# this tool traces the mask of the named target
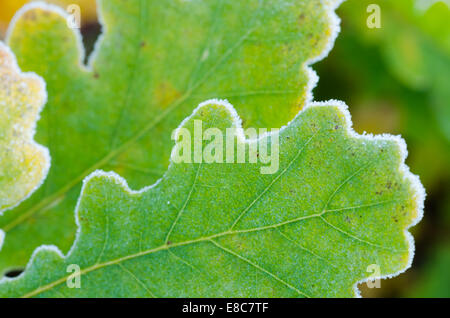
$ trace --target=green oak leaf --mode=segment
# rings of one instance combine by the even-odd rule
[[[33,74],[25,74],[21,72],[12,53],[4,44],[0,41],[0,216],[4,210],[13,208],[26,198],[41,185],[49,170],[50,158],[47,149],[35,143],[33,139],[36,125],[41,110],[46,100],[45,84],[42,79]],[[3,234],[0,230],[0,249],[3,241]]]
[[[279,170],[273,174],[261,174],[262,163],[175,163],[174,158],[181,150],[181,133],[174,136],[178,141],[172,153],[172,161],[167,172],[159,182],[138,192],[130,190],[124,180],[115,173],[96,172],[85,179],[76,214],[79,231],[73,247],[66,257],[54,247],[41,247],[36,250],[24,273],[15,279],[4,278],[0,286],[0,296],[9,297],[283,297],[348,297],[357,294],[356,283],[369,277],[368,267],[374,264],[379,266],[381,276],[386,277],[400,273],[410,266],[413,254],[412,238],[407,229],[422,217],[424,191],[417,177],[411,174],[405,164],[406,149],[402,139],[390,136],[358,136],[351,128],[350,116],[345,106],[338,101],[327,104],[310,104],[277,135],[272,133],[250,141],[237,137],[236,143],[248,148],[253,144],[272,146],[279,135]],[[224,133],[228,127],[240,127],[241,123],[233,108],[225,102],[211,101],[201,105],[182,125],[194,136],[194,120],[201,120],[204,129],[215,127]],[[79,266],[79,288],[68,288],[67,282],[74,283],[71,271],[74,265]],[[224,134],[221,138],[224,153],[229,145]],[[203,149],[207,149],[208,142],[203,141]]]
[[[0,226],[7,234],[3,250],[0,254],[0,274],[10,269],[24,266],[35,248],[42,244],[57,244],[64,251],[68,251],[77,230],[72,215],[84,177],[97,169],[113,170],[127,178],[131,186],[139,188],[155,181],[162,176],[169,163],[171,131],[192,112],[192,106],[210,98],[226,98],[234,104],[245,122],[244,127],[281,127],[294,117],[307,101],[312,100],[311,90],[317,78],[309,65],[324,56],[330,49],[338,30],[338,19],[333,10],[342,1],[292,0],[190,0],[110,0],[98,1],[103,33],[87,66],[83,65],[84,55],[78,31],[67,28],[67,13],[56,7],[43,4],[29,4],[17,14],[8,32],[8,40],[24,70],[31,70],[45,78],[50,98],[37,130],[37,140],[48,147],[52,155],[52,167],[45,183],[37,193],[19,207],[0,218]]]

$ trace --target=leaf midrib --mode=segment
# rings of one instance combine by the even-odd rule
[[[355,209],[375,206],[398,201],[396,200],[391,200],[337,209],[328,209],[329,205],[338,192],[352,179],[370,165],[369,163],[362,165],[337,185],[333,192],[329,195],[321,212],[300,217],[271,225],[254,228],[239,230],[233,230],[240,220],[271,187],[274,183],[278,181],[299,157],[300,155],[313,139],[319,134],[320,130],[314,133],[305,143],[282,171],[272,181],[239,215],[228,230],[220,233],[187,241],[169,244],[168,239],[179,217],[180,212],[170,228],[163,245],[155,248],[122,257],[103,263],[98,263],[79,272],[83,275],[96,270],[109,266],[119,264],[125,261],[176,247],[179,247],[202,242],[213,242],[216,246],[218,245],[211,240],[230,235],[235,235],[255,232],[273,229],[286,225],[317,217],[331,228],[352,239],[376,248],[397,252],[400,252],[394,249],[370,242],[360,238],[334,225],[326,220],[323,216],[329,212],[340,212]],[[46,291],[65,282],[69,275],[62,278],[26,294],[21,297],[32,297]],[[187,205],[190,199],[191,191],[184,204]],[[308,296],[295,288],[293,288],[303,295]],[[197,179],[200,167],[199,166],[196,173]]]
[[[323,217],[326,213],[339,211],[343,211],[358,208],[369,207],[396,202],[396,200],[391,200],[353,207],[344,208],[337,210],[323,210],[322,212],[300,217],[271,225],[254,228],[239,230],[229,230],[216,234],[191,240],[175,243],[166,243],[158,247],[125,256],[106,262],[93,265],[80,271],[80,276],[108,266],[116,265],[125,261],[141,257],[162,251],[169,250],[176,247],[180,247],[203,242],[211,242],[215,239],[231,235],[236,235],[268,230],[279,228],[279,227],[309,219],[318,218],[322,220],[329,225],[330,223],[326,221]],[[20,297],[25,298],[33,297],[41,293],[49,290],[65,282],[70,276],[70,274],[44,286],[38,288]],[[398,250],[372,243],[356,237],[357,236],[350,236],[348,237],[376,248],[388,250],[394,252],[407,252],[407,250]],[[338,230],[333,225],[333,229]]]
[[[241,230],[230,230],[216,234],[191,240],[175,243],[166,243],[158,247],[125,256],[106,262],[93,265],[80,271],[80,276],[96,270],[132,259],[148,255],[161,251],[168,250],[172,248],[184,246],[192,244],[210,241],[224,236],[248,233],[272,229],[285,225],[296,222],[320,216],[325,212],[310,215],[268,226],[249,229]],[[32,297],[49,290],[65,282],[70,275],[67,275],[62,278],[35,290],[22,296],[24,298]]]

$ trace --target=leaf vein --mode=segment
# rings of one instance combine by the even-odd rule
[[[178,222],[185,209],[190,201],[197,182],[200,171],[202,164],[201,162],[198,166],[194,180],[190,189],[188,193],[188,195],[182,207],[178,212],[176,217],[169,230],[166,236],[165,240],[165,244],[167,244],[174,228]]]
[[[118,263],[117,265],[125,272],[131,276],[148,294],[153,298],[156,298],[154,294],[152,292],[146,285],[143,281],[142,281],[132,272],[123,265],[124,264]]]
[[[288,164],[265,188],[237,217],[230,228],[230,230],[233,230],[238,223],[239,223],[242,218],[270,189],[289,169],[292,165],[300,156],[303,151],[320,131],[320,130],[316,132],[315,132],[301,148],[296,155]]]
[[[290,289],[293,290],[304,297],[308,298],[312,298],[309,295],[301,291],[276,275],[265,269],[259,265],[244,257],[233,251],[222,246],[215,241],[213,240],[209,240],[210,242],[220,249],[230,254],[247,263],[258,270],[263,272],[284,285]]]

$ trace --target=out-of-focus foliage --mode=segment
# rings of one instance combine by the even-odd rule
[[[426,11],[415,2],[410,0],[348,0],[341,5],[338,14],[342,20],[342,31],[330,56],[318,65],[320,80],[315,93],[316,99],[339,98],[350,104],[356,130],[374,133],[385,132],[400,134],[405,138],[408,144],[409,154],[408,162],[412,170],[419,174],[427,190],[427,196],[424,221],[415,228],[417,245],[415,263],[403,278],[383,281],[381,290],[366,290],[365,295],[400,296],[409,296],[417,280],[426,281],[432,270],[432,260],[427,260],[434,245],[443,246],[437,252],[444,251],[449,244],[449,232],[450,206],[447,201],[450,196],[450,144],[448,132],[450,116],[449,112],[450,44],[450,19],[448,6],[442,2],[433,3]],[[369,15],[366,8],[372,3],[379,4],[381,11],[381,29],[369,29],[366,22]],[[450,296],[448,292],[440,297]]]
[[[435,249],[425,265],[422,276],[417,277],[417,283],[413,286],[411,290],[407,292],[406,296],[413,297],[450,297],[450,248],[450,245],[441,246]]]
[[[366,10],[368,5],[375,2],[367,0],[360,1],[348,0],[341,6],[339,14],[343,20],[343,29],[330,60],[322,63],[333,67],[334,76],[341,78],[340,85],[331,90],[325,85],[319,85],[320,92],[329,97],[350,97],[352,101],[359,100],[365,110],[359,109],[351,113],[358,118],[354,124],[375,133],[385,131],[407,135],[417,141],[409,148],[415,148],[410,158],[414,166],[419,166],[418,172],[428,188],[433,180],[441,177],[443,173],[448,175],[449,143],[442,139],[447,137],[447,128],[450,129],[450,99],[448,85],[450,74],[450,11],[444,3],[439,2],[430,7],[426,13],[415,8],[413,0],[402,0],[394,1],[386,0],[374,1],[380,5],[382,26],[380,29],[369,29],[366,24],[368,14]],[[446,35],[440,36],[439,29]]]
[[[95,21],[96,17],[96,5],[95,0],[45,0],[46,3],[50,3],[59,5],[64,8],[70,5],[75,4],[79,6],[81,15],[81,21],[82,25],[87,25]],[[6,30],[11,19],[18,10],[25,4],[29,2],[35,2],[38,0],[1,0],[0,5],[0,37],[2,37],[6,31]]]
[[[404,0],[354,1],[350,0],[351,4],[343,7],[348,22],[358,29],[361,40],[370,45],[378,45],[382,55],[391,72],[396,78],[407,86],[417,91],[428,92],[429,100],[427,107],[431,107],[444,134],[450,141],[450,91],[449,87],[450,65],[450,9],[446,3],[438,2],[427,8],[423,8],[416,2],[412,0]],[[361,14],[370,3],[378,3],[381,9],[381,19],[382,27],[377,30],[361,27],[366,22],[367,14]]]

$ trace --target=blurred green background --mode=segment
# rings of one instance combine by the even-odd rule
[[[412,172],[419,175],[427,193],[424,219],[411,230],[416,240],[416,252],[412,268],[398,277],[381,281],[381,288],[368,289],[365,284],[359,285],[364,297],[450,297],[450,74],[450,0],[346,0],[337,11],[341,19],[341,32],[329,56],[313,66],[321,79],[314,91],[315,100],[339,99],[345,101],[349,106],[355,129],[358,133],[387,133],[401,135],[407,142],[409,153],[407,160]],[[63,6],[74,3],[81,7],[84,42],[90,52],[101,30],[95,15],[95,0],[50,0]],[[0,0],[0,35],[3,36],[8,22],[16,10],[28,0]],[[370,4],[377,4],[380,9],[380,28],[370,28],[367,22],[373,12],[366,11]]]

